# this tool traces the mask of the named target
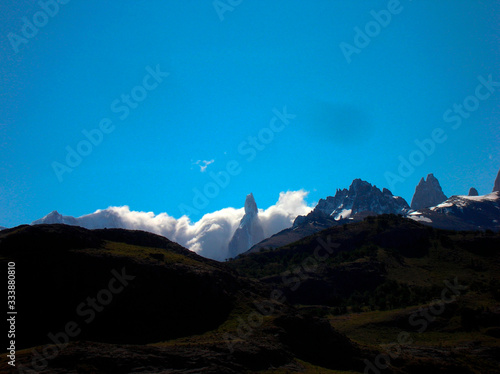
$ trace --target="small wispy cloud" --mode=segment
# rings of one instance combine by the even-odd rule
[[[210,164],[214,163],[216,161],[213,159],[208,161],[206,160],[197,160],[195,164],[199,166],[201,172],[205,172],[207,168]]]

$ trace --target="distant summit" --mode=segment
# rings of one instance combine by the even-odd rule
[[[65,216],[61,215],[58,211],[54,210],[42,218],[32,222],[32,225],[43,224],[65,224],[75,226],[80,226],[82,225],[78,223],[77,219],[71,216]]]
[[[116,212],[110,209],[103,210],[99,210],[96,212],[76,218],[72,216],[64,216],[54,210],[42,218],[32,222],[31,225],[46,224],[64,224],[74,226],[78,226],[90,229],[113,228],[127,228],[127,226]]]
[[[427,179],[422,178],[419,183],[416,187],[415,192],[412,199],[411,205],[411,209],[417,210],[430,207],[435,206],[447,199],[446,195],[443,192],[438,180],[436,179],[432,173],[427,175]]]
[[[410,207],[403,197],[395,196],[386,187],[381,190],[368,182],[361,179],[354,179],[349,188],[337,189],[335,195],[326,197],[326,199],[320,199],[316,207],[307,215],[298,216],[295,220],[292,227],[284,230],[254,245],[247,253],[253,253],[258,252],[263,248],[276,248],[299,240],[314,233],[331,227],[360,221],[369,216],[374,216],[384,214],[395,214],[404,216],[410,211]]]
[[[335,196],[330,196],[325,199],[321,199],[313,211],[307,216],[298,216],[294,223],[294,226],[300,225],[309,219],[320,216],[327,216],[336,220],[349,219],[353,219],[362,214],[370,214],[374,215],[379,214],[404,214],[410,209],[407,203],[402,197],[394,196],[386,187],[382,190],[361,179],[355,179],[348,189],[337,189]]]
[[[473,187],[472,186],[469,190],[468,196],[479,196],[479,194],[477,190],[478,189],[476,189]]]
[[[258,209],[253,195],[251,192],[246,198],[244,207],[245,211],[245,214],[241,220],[239,226],[236,230],[231,239],[228,246],[228,253],[230,258],[233,258],[251,248],[255,244],[261,241],[265,238],[264,231],[258,216]]]

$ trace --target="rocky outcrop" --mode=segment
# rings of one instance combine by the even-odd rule
[[[434,176],[432,173],[427,175],[427,179],[422,178],[416,188],[412,200],[411,205],[411,209],[417,210],[429,207],[435,206],[447,199],[446,195],[443,192],[438,180]]]
[[[500,169],[499,171],[496,178],[494,185],[493,191],[492,192],[500,191]]]
[[[476,189],[473,187],[472,187],[469,189],[468,196],[479,196],[479,194],[477,190],[478,189]]]

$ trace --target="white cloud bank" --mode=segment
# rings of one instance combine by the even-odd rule
[[[161,235],[186,247],[202,256],[221,261],[225,260],[228,255],[227,247],[230,240],[244,214],[244,209],[226,208],[205,215],[198,221],[193,223],[186,215],[177,219],[164,212],[156,215],[152,212],[145,212],[131,211],[127,205],[121,207],[110,207],[104,210],[98,210],[94,213],[77,218],[70,222],[70,217],[64,217],[64,223],[75,224],[91,229],[108,227],[109,228],[122,228],[147,231]],[[305,201],[308,192],[300,190],[296,191],[281,192],[277,203],[266,209],[259,209],[259,215],[266,238],[286,228],[290,227],[297,216],[308,214],[312,209]],[[43,223],[36,220],[34,223]]]

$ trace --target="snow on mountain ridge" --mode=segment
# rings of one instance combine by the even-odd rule
[[[410,210],[410,208],[407,203],[402,197],[394,196],[386,187],[382,191],[368,182],[356,178],[348,189],[337,189],[334,197],[330,196],[325,199],[320,199],[316,207],[307,217],[303,216],[298,216],[294,223],[294,226],[301,224],[308,219],[313,219],[317,216],[323,214],[332,217],[336,220],[351,218],[359,213],[366,212],[372,212],[376,214],[384,214],[388,213],[399,214],[404,214]]]
[[[477,201],[483,201],[487,200],[492,201],[496,201],[498,198],[498,194],[497,194],[494,192],[488,194],[476,196],[462,195],[456,195],[456,197],[463,199]]]
[[[490,229],[493,230],[500,230],[500,192],[494,192],[489,194],[477,196],[457,195],[452,196],[443,202],[435,206],[428,208],[424,208],[409,214],[407,217],[417,221],[432,222],[432,226],[445,229],[464,230]]]

